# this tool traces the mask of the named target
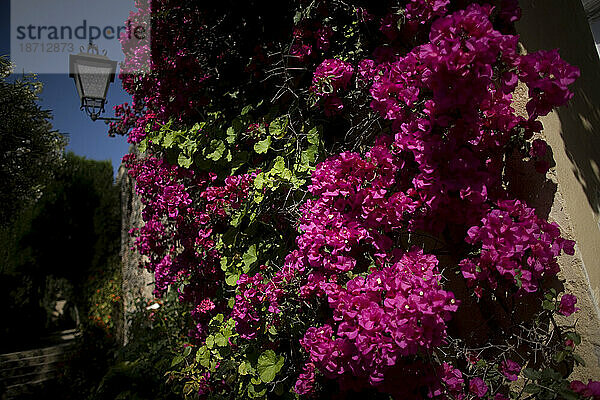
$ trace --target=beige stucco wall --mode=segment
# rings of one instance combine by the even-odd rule
[[[564,107],[542,119],[544,126],[543,136],[551,146],[555,165],[548,175],[549,182],[532,184],[531,180],[524,179],[528,186],[521,189],[529,192],[528,199],[537,206],[550,203],[549,218],[559,223],[565,234],[577,242],[577,251],[575,257],[565,256],[561,257],[562,276],[567,290],[577,295],[579,299],[578,305],[582,310],[562,322],[571,324],[575,321],[585,340],[579,350],[586,362],[586,367],[577,369],[575,377],[581,379],[600,378],[600,216],[599,212],[600,194],[600,63],[591,32],[579,0],[521,0],[523,15],[517,26],[517,31],[527,52],[545,49],[559,48],[561,56],[570,63],[579,67],[582,76],[572,88],[575,95],[568,106]],[[523,98],[526,88],[519,88],[523,91],[519,97]],[[545,197],[549,193],[553,196],[549,199]]]

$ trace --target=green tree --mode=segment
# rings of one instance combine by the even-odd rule
[[[58,288],[69,303],[77,306],[81,317],[87,315],[88,283],[90,275],[100,276],[104,270],[115,267],[118,263],[120,240],[120,208],[118,187],[114,185],[112,165],[109,161],[89,160],[68,152],[64,157],[64,164],[54,170],[55,179],[48,183],[41,198],[32,206],[24,210],[13,224],[12,235],[1,246],[6,253],[0,263],[0,282],[8,284],[0,295],[0,300],[8,307],[8,317],[3,320],[1,332],[4,337],[11,337],[15,340],[35,340],[46,327],[53,328],[47,324],[47,310],[55,299],[49,291],[57,289],[56,282],[61,282]]]
[[[15,218],[19,211],[40,197],[43,189],[62,160],[62,155],[66,142],[64,137],[52,128],[50,113],[41,109],[37,102],[42,86],[33,75],[25,75],[13,81],[8,79],[11,73],[12,67],[8,59],[0,57],[0,227],[6,228]]]

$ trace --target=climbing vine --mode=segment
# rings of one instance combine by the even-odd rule
[[[113,133],[126,133],[138,151],[124,158],[144,206],[142,227],[132,231],[145,268],[155,274],[157,297],[174,290],[191,311],[189,343],[172,362],[170,377],[183,383],[183,395],[211,399],[329,397],[408,398],[598,398],[598,382],[568,382],[573,365],[583,363],[575,350],[581,339],[573,327],[558,326],[554,316],[574,314],[577,298],[556,288],[559,254],[574,255],[574,243],[562,237],[559,228],[508,190],[510,179],[505,167],[509,157],[530,160],[543,175],[548,167],[539,118],[572,98],[568,86],[578,78],[579,70],[563,61],[556,50],[522,54],[512,24],[521,16],[517,1],[483,2],[436,0],[381,1],[292,1],[273,6],[254,1],[213,3],[154,0],[138,3],[139,15],[150,13],[153,31],[151,46],[132,49],[125,35],[122,40],[127,57],[122,77],[133,103],[116,107],[123,120],[111,127]],[[526,116],[517,113],[511,103],[518,84],[529,88]],[[143,75],[129,74],[144,54],[151,53],[151,71]]]

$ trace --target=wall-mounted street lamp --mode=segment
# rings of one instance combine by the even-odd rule
[[[84,47],[80,47],[80,53],[76,55],[69,55],[69,76],[73,78],[81,101],[81,110],[85,110],[92,120],[116,121],[119,118],[107,118],[99,116],[103,113],[109,84],[114,81],[116,70],[117,62],[109,59],[106,55],[106,50],[103,55],[99,54],[97,46],[90,43],[87,49],[87,53],[83,53]]]

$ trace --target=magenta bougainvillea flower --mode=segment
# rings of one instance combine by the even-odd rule
[[[199,372],[199,395],[206,397],[243,388],[244,398],[262,385],[253,371],[261,370],[268,381],[273,361],[258,367],[255,355],[282,354],[284,379],[266,385],[317,398],[322,387],[351,391],[376,390],[398,398],[430,399],[509,398],[506,381],[517,381],[522,366],[507,358],[496,367],[505,379],[490,380],[477,369],[485,355],[458,356],[447,350],[452,319],[467,296],[521,296],[539,294],[545,279],[558,274],[560,253],[574,254],[574,242],[562,238],[558,224],[549,222],[508,190],[505,162],[508,153],[534,160],[538,171],[548,171],[547,144],[533,136],[543,130],[538,118],[573,98],[569,87],[579,75],[579,70],[563,61],[556,50],[521,54],[511,24],[521,16],[517,0],[502,0],[494,7],[483,2],[468,2],[463,9],[448,0],[409,0],[393,7],[349,7],[343,2],[315,2],[314,8],[303,3],[276,24],[265,26],[269,41],[231,52],[225,43],[234,44],[200,8],[189,4],[182,13],[177,2],[153,1],[151,6],[174,18],[155,18],[151,74],[123,77],[123,85],[135,98],[115,110],[131,143],[143,143],[149,150],[146,156],[127,155],[124,159],[143,205],[143,226],[132,230],[137,251],[144,256],[142,265],[155,275],[157,297],[174,287],[181,300],[191,304],[191,340],[201,348],[214,327],[206,322],[218,313],[236,330],[223,344],[231,358]],[[213,114],[224,124],[193,131],[178,148],[207,143],[217,150],[204,160],[190,159],[187,167],[168,163],[178,159],[171,137],[151,141],[168,121],[182,131]],[[125,36],[126,70],[136,68],[150,47],[133,48]],[[528,87],[527,117],[515,112],[513,94],[520,81]],[[239,103],[254,100],[255,93],[275,94],[270,114],[264,115],[264,107]],[[239,63],[247,68],[234,88],[220,75]],[[574,381],[570,388],[585,397],[597,396],[598,384]],[[557,312],[567,316],[577,311],[575,295],[563,294]],[[205,54],[196,40],[223,40]],[[225,375],[228,368],[253,383],[252,389],[237,376],[232,384]],[[139,0],[137,19],[151,12],[148,3]],[[288,235],[279,241],[265,238],[270,230]],[[364,132],[370,135],[353,142],[341,139]],[[273,112],[285,113],[287,125],[274,118]],[[258,242],[249,257],[247,241]],[[261,227],[244,232],[251,220]],[[454,294],[448,287],[463,287],[467,287]],[[299,150],[307,139],[312,147]],[[319,140],[307,131],[323,134]]]
[[[479,377],[474,377],[476,378],[471,379],[469,383],[469,391],[478,398],[483,398],[486,394],[488,391],[488,387],[483,380]]]
[[[500,363],[500,370],[503,375],[510,381],[514,381],[518,380],[518,376],[521,370],[521,366],[517,363],[509,359],[506,359]]]
[[[338,59],[326,59],[316,68],[312,82],[311,91],[321,97],[335,96],[348,87],[355,69],[350,64]]]
[[[574,306],[577,302],[577,296],[570,294],[565,294],[561,297],[559,308],[559,312],[565,316],[569,316],[580,309]]]

